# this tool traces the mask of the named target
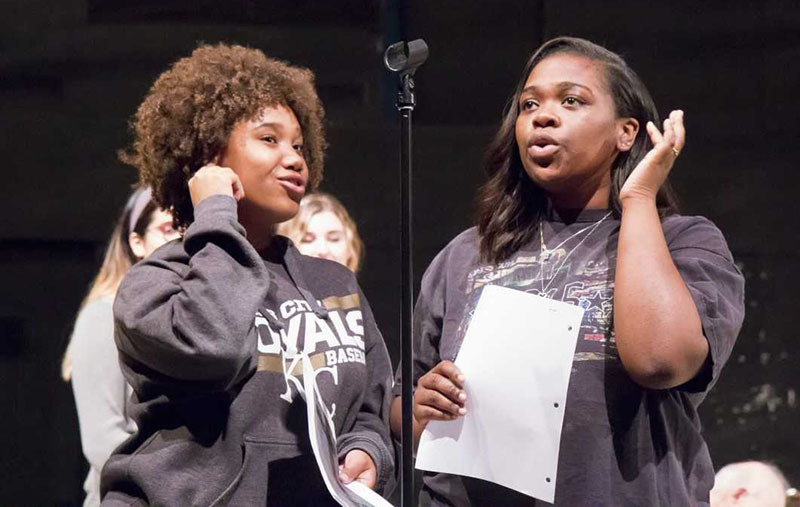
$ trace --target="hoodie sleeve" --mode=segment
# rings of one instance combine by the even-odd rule
[[[382,336],[376,325],[374,317],[363,294],[359,289],[359,296],[362,302],[363,321],[365,334],[367,378],[365,380],[365,391],[363,401],[352,430],[339,436],[337,444],[339,459],[343,459],[348,452],[354,449],[361,449],[369,455],[377,467],[377,478],[374,490],[385,497],[395,488],[394,471],[394,452],[389,431],[389,410],[392,388],[392,371],[389,356]]]
[[[161,379],[165,382],[191,382],[193,389],[216,391],[228,389],[255,367],[255,341],[249,338],[258,306],[265,296],[269,281],[267,270],[260,257],[247,240],[244,229],[238,222],[235,199],[227,196],[212,196],[203,200],[195,209],[195,221],[187,230],[182,241],[166,245],[145,260],[134,266],[122,282],[114,304],[115,337],[122,362],[133,371],[150,370],[148,377]]]

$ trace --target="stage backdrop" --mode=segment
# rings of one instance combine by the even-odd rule
[[[340,0],[336,2],[167,0],[5,0],[0,25],[0,148],[3,183],[0,187],[0,404],[4,411],[0,426],[0,505],[74,505],[79,503],[85,466],[80,452],[77,421],[70,388],[58,378],[58,366],[77,310],[135,173],[117,161],[115,152],[131,141],[125,124],[155,78],[175,58],[188,54],[198,42],[235,41],[314,69],[328,115],[329,150],[324,189],[338,195],[355,216],[366,244],[366,263],[359,277],[396,362],[399,336],[399,180],[394,78],[382,69],[382,48],[400,39],[426,38],[431,57],[417,76],[419,106],[415,114],[414,152],[415,274],[417,281],[436,252],[471,223],[473,194],[482,180],[481,158],[527,55],[545,39],[563,34],[587,37],[624,55],[648,85],[662,114],[674,108],[685,109],[689,140],[672,175],[685,213],[706,215],[722,229],[747,279],[747,319],[730,362],[702,409],[704,431],[717,466],[741,459],[767,459],[781,466],[795,485],[800,484],[800,440],[797,436],[800,352],[795,327],[800,297],[800,244],[795,233],[800,152],[796,90],[800,77],[800,4],[786,1],[665,2],[546,0],[459,1]]]

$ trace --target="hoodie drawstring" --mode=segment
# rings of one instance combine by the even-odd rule
[[[328,311],[320,305],[317,300],[306,287],[305,280],[301,269],[297,261],[296,252],[293,251],[294,247],[291,243],[288,243],[286,251],[283,257],[283,264],[292,282],[318,318],[328,319]]]
[[[274,316],[273,312],[268,311],[264,306],[260,310],[261,315],[266,319],[269,324],[270,328],[271,328],[275,331],[279,331],[285,329],[285,326]]]

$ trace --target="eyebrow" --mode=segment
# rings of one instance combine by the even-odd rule
[[[284,124],[277,122],[263,122],[255,127],[255,129],[267,128],[271,128],[277,131],[281,131],[285,130]],[[301,131],[295,137],[300,139],[304,139]]]
[[[578,83],[567,81],[563,81],[554,85],[559,91],[563,91],[572,88],[580,88],[586,90],[588,93],[593,94],[591,89],[584,85]],[[536,85],[532,85],[527,87],[522,90],[521,95],[527,93],[531,93],[536,91],[539,89]]]

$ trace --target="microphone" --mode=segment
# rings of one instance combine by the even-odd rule
[[[423,64],[428,58],[428,47],[424,40],[417,39],[410,42],[401,41],[391,45],[386,50],[384,56],[384,63],[387,69],[391,71],[400,73],[401,77],[407,75],[413,75],[417,68]]]

